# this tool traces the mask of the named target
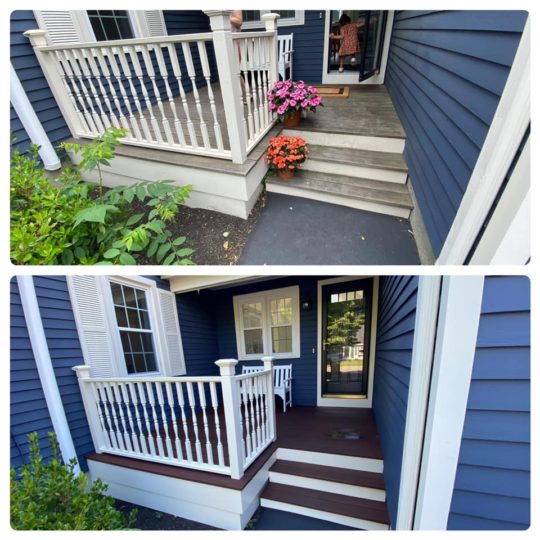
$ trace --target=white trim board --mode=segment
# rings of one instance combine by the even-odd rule
[[[433,361],[433,370],[430,388],[427,417],[425,432],[417,435],[424,438],[413,528],[417,530],[446,530],[453,492],[475,354],[482,300],[484,276],[448,276],[443,278]]]
[[[317,406],[347,407],[354,408],[372,408],[375,362],[378,307],[379,276],[346,276],[348,277],[332,278],[318,281],[317,286]],[[322,319],[322,287],[326,285],[366,279],[373,278],[372,299],[371,328],[370,341],[370,351],[368,369],[368,389],[367,398],[359,399],[333,398],[325,398],[321,396],[321,352],[321,345],[322,335],[321,331]]]
[[[436,264],[463,264],[482,228],[530,122],[531,77],[530,72],[530,48],[531,40],[529,18],[525,25],[521,40],[503,92],[487,135],[466,190]],[[477,264],[490,262],[476,260]]]

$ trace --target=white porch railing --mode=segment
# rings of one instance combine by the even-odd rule
[[[123,144],[229,159],[236,163],[244,163],[248,153],[261,139],[275,122],[275,115],[269,112],[266,91],[277,78],[277,34],[274,14],[266,15],[266,31],[234,34],[230,32],[229,11],[207,11],[213,32],[205,33],[77,44],[48,45],[45,30],[31,30],[24,33],[30,40],[53,94],[74,137],[93,138],[111,126],[128,130]]]
[[[220,369],[220,376],[129,378],[91,378],[89,366],[77,366],[73,368],[76,372],[95,449],[97,453],[106,453],[205,471],[229,475],[233,478],[241,478],[245,470],[276,438],[272,374],[272,358],[265,358],[263,372],[247,375],[235,375],[236,360],[220,360],[216,362]]]

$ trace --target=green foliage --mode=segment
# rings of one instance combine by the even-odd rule
[[[329,304],[328,309],[327,335],[326,342],[327,346],[344,346],[349,345],[355,342],[357,333],[361,326],[365,324],[365,304],[363,300],[352,300],[339,302]]]
[[[57,183],[51,183],[38,163],[37,146],[32,148],[30,155],[23,155],[15,148],[11,162],[11,258],[15,264],[112,264],[135,265],[144,256],[160,264],[193,264],[189,258],[193,250],[184,246],[186,237],[174,238],[168,227],[189,195],[192,186],[175,187],[173,181],[167,180],[151,182],[145,181],[129,186],[119,186],[103,191],[101,166],[108,166],[114,155],[114,150],[125,131],[111,128],[86,146],[73,143],[63,145],[65,149],[82,156],[77,169],[67,168],[62,171]],[[81,171],[90,171],[97,168],[100,180],[96,194],[96,186],[82,181]],[[141,212],[133,214],[134,203],[141,207]]]
[[[128,528],[136,519],[136,511],[132,511],[127,519],[114,506],[114,498],[105,495],[107,487],[99,478],[90,486],[87,476],[81,472],[77,477],[73,472],[76,462],[75,458],[67,464],[62,463],[55,433],[48,433],[52,451],[52,457],[48,462],[44,462],[39,448],[37,433],[29,434],[30,462],[22,466],[20,479],[16,479],[15,469],[11,469],[11,496],[10,503],[12,528],[18,530],[116,530]]]

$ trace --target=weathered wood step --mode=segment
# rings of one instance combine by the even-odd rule
[[[354,497],[270,482],[261,494],[261,506],[292,512],[368,530],[376,529],[383,530],[388,530],[389,519],[386,504],[383,502],[370,500]]]
[[[298,462],[278,459],[269,470],[270,481],[273,482],[346,495],[381,501],[386,499],[383,474],[379,473],[330,466],[326,466],[310,463]]]
[[[284,181],[274,177],[267,177],[266,182],[267,191],[295,196],[303,197],[330,203],[404,218],[408,218],[413,207],[412,201],[406,185],[378,181],[371,179],[351,177],[346,175],[323,173],[317,171],[299,170],[293,179]]]

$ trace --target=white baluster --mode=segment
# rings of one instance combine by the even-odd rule
[[[122,74],[127,80],[134,103],[139,115],[139,120],[143,130],[145,138],[147,142],[152,142],[152,136],[140,102],[138,92],[134,86],[132,72],[128,61],[122,47],[116,48],[122,68]]]
[[[260,391],[260,383],[261,377],[260,375],[256,375],[253,380],[254,385],[255,405],[255,410],[257,425],[256,437],[257,441],[257,448],[261,447],[263,443],[262,420],[262,415],[260,399],[261,392]]]
[[[100,387],[103,393],[101,398],[105,400],[106,406],[106,413],[107,419],[114,435],[115,449],[126,450],[119,427],[118,420],[114,404],[114,400],[111,393],[108,383],[101,383]]]
[[[102,123],[98,113],[96,111],[91,97],[88,92],[88,89],[86,84],[76,55],[75,50],[67,49],[63,52],[71,65],[74,77],[87,104],[92,118],[99,132],[101,133],[105,130],[105,126]]]
[[[183,51],[189,78],[190,78],[192,86],[192,91],[199,117],[200,123],[200,128],[205,149],[210,149],[210,142],[206,124],[204,118],[196,81],[196,73],[195,71],[191,52],[190,43],[186,42],[182,42],[182,49]]]
[[[131,444],[130,436],[128,431],[125,417],[124,412],[124,404],[121,398],[121,395],[117,383],[111,383],[111,390],[113,394],[114,400],[119,414],[120,422],[122,429],[123,440],[126,450],[132,453],[134,450]]]
[[[216,143],[218,150],[223,151],[224,149],[221,128],[217,115],[217,111],[214,94],[212,89],[211,80],[211,73],[208,60],[206,45],[204,41],[198,41],[197,43],[204,77],[207,83],[208,94],[210,105],[214,121],[214,132],[216,139]]]
[[[249,63],[247,42],[246,39],[239,40],[241,52],[241,70],[243,74],[245,97],[247,104],[247,112],[248,142],[254,139],[255,136],[254,123],[252,111],[252,101],[251,86],[249,70]]]
[[[100,425],[101,427],[101,431],[106,442],[106,447],[111,448],[113,447],[108,431],[108,427],[106,421],[106,417],[104,414],[104,406],[98,391],[94,383],[89,382],[88,385],[91,395],[95,402]],[[87,414],[88,417],[88,411]]]
[[[146,454],[149,454],[149,452],[146,439],[142,425],[141,418],[139,411],[139,401],[137,395],[137,390],[136,386],[132,383],[128,383],[129,394],[133,405],[139,436],[138,434],[140,445],[141,451]]]
[[[258,107],[258,112],[261,132],[266,127],[264,105],[263,75],[264,65],[263,54],[264,52],[261,38],[256,38],[254,41],[254,46],[257,71],[257,85]]]
[[[240,381],[240,393],[241,399],[243,406],[243,417],[244,421],[243,426],[243,433],[245,433],[245,455],[250,456],[252,452],[251,429],[249,403],[249,386],[248,379],[244,379]]]
[[[267,356],[261,359],[264,365],[264,369],[270,371],[267,375],[266,394],[266,398],[265,402],[267,409],[267,420],[269,428],[269,440],[276,441],[276,425],[275,406],[275,402],[273,390],[274,386],[273,379],[273,357]]]
[[[223,447],[221,439],[221,432],[219,416],[219,412],[218,408],[219,402],[217,395],[216,384],[215,382],[210,382],[211,401],[214,413],[214,418],[215,430],[217,438],[217,445],[218,463],[220,466],[224,466],[224,456]]]
[[[92,94],[89,98],[90,102],[92,101],[96,103],[100,113],[101,124],[104,130],[111,126],[111,123],[108,116],[103,109],[102,102],[102,96],[97,91],[92,80],[93,76],[87,62],[84,50],[79,51],[73,48],[72,53],[75,61],[79,66],[86,80],[85,88],[88,85]],[[96,75],[99,81],[99,75],[97,72]]]
[[[193,458],[191,442],[189,435],[189,426],[187,420],[187,416],[185,412],[185,404],[184,397],[183,388],[181,383],[175,382],[176,391],[181,412],[182,423],[184,435],[186,454],[188,462],[194,462]]]
[[[141,453],[139,442],[137,435],[137,433],[133,419],[131,409],[132,403],[130,402],[130,398],[128,388],[129,383],[125,383],[120,385],[120,389],[122,394],[122,398],[125,405],[128,421],[130,427],[131,439],[131,443],[132,447],[136,453]]]
[[[268,125],[270,122],[272,117],[269,108],[268,93],[269,89],[268,80],[269,53],[269,42],[268,38],[264,38],[261,42],[262,49],[263,65],[263,89],[264,103],[263,107],[265,114],[265,125]]]
[[[214,461],[212,445],[210,440],[210,436],[208,420],[206,410],[206,399],[204,383],[199,381],[197,384],[199,400],[202,411],[203,417],[203,427],[205,435],[206,441],[206,446],[207,462],[210,464],[214,464]]]
[[[146,399],[145,386],[143,382],[135,384],[138,391],[139,399],[143,410],[143,414],[145,423],[145,437],[148,441],[150,455],[156,455],[156,449],[154,439],[151,432],[152,430],[150,421],[147,410]]]
[[[170,382],[166,382],[165,384],[167,399],[171,413],[171,417],[172,425],[174,436],[174,441],[176,452],[176,458],[179,460],[183,460],[183,454],[181,444],[179,437],[178,426],[175,410],[175,402],[172,387]]]
[[[153,387],[151,382],[147,381],[145,384],[147,393],[148,403],[150,404],[150,408],[154,425],[154,429],[157,445],[158,455],[165,458],[163,442],[160,432],[160,427],[157,415],[156,413],[155,402]]]
[[[169,44],[167,45],[173,69],[179,88],[182,103],[187,124],[188,133],[190,138],[191,144],[193,148],[198,148],[199,146],[193,123],[190,116],[186,94],[183,87],[181,79],[182,77],[181,71],[177,56],[176,49],[174,44]]]
[[[160,407],[161,413],[161,419],[165,436],[165,446],[167,450],[167,456],[172,459],[173,453],[172,445],[169,432],[169,426],[167,420],[167,416],[165,410],[165,406],[162,385],[160,382],[156,382],[155,387],[157,392],[158,402]]]
[[[55,54],[64,74],[62,76],[65,86],[69,89],[68,92],[76,111],[84,117],[85,122],[84,122],[88,129],[87,133],[94,134],[98,134],[99,132],[89,112],[86,108],[84,100],[74,80],[75,78],[69,61],[64,51],[56,50]]]
[[[252,101],[255,136],[259,133],[261,129],[258,111],[258,99],[257,92],[256,71],[257,67],[255,53],[255,41],[252,37],[247,40],[247,46],[249,57],[250,88]]]
[[[248,386],[248,397],[250,405],[250,410],[251,432],[251,437],[253,453],[255,453],[257,448],[256,426],[255,411],[254,397],[253,378],[250,378],[246,380],[249,381]]]
[[[168,80],[170,75],[165,62],[161,46],[155,46],[155,52],[160,74],[164,82],[170,108],[173,115],[175,129],[180,145],[186,146],[186,142],[180,119],[178,116],[173,94]]]
[[[133,114],[130,103],[120,76],[120,71],[116,63],[114,56],[109,57],[111,67],[110,71],[106,59],[103,55],[100,48],[96,47],[95,49],[91,49],[91,56],[97,59],[100,68],[105,77],[110,92],[123,128],[128,130],[128,136],[137,140],[142,141],[142,137],[137,120]],[[122,106],[111,77],[111,70],[115,79],[117,80],[121,95],[129,117],[129,124],[122,110]]]
[[[124,51],[130,53],[125,57],[131,59],[135,74],[139,82],[143,97],[146,106],[146,110],[150,117],[150,121],[156,138],[159,144],[163,145],[163,139],[160,127],[154,114],[153,108],[144,78],[145,74],[142,69],[137,52],[134,47],[128,46],[127,47],[123,47]]]
[[[198,423],[196,413],[196,404],[194,396],[193,388],[193,384],[191,382],[187,382],[186,384],[189,404],[191,408],[191,420],[193,428],[195,440],[195,447],[197,459],[199,463],[203,462],[202,453],[202,449],[200,440],[199,436]]]

